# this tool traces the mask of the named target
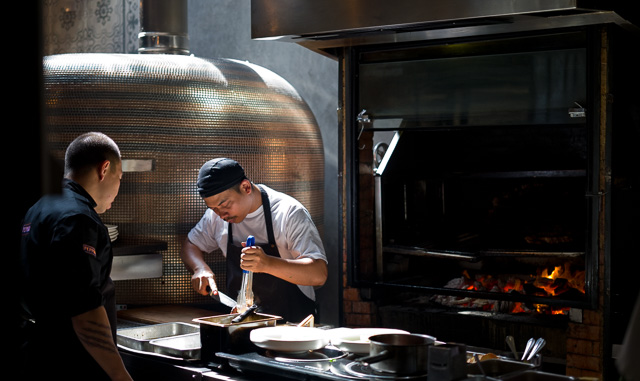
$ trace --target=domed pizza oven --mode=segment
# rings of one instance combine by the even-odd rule
[[[119,195],[111,209],[102,215],[103,222],[117,226],[119,236],[114,242],[116,260],[126,258],[161,258],[161,275],[117,277],[118,304],[190,303],[204,301],[190,288],[189,275],[179,256],[180,247],[189,230],[200,218],[206,207],[196,190],[195,183],[200,166],[213,157],[230,157],[240,162],[253,182],[262,183],[296,197],[307,207],[322,235],[324,162],[322,140],[315,120],[308,106],[289,83],[269,70],[249,63],[228,59],[203,59],[185,55],[133,54],[63,54],[46,57],[44,63],[45,104],[48,143],[53,157],[63,160],[65,147],[79,134],[90,131],[102,131],[118,142],[123,158],[124,175]],[[218,276],[218,283],[223,290],[225,285],[223,256],[210,253],[206,259]],[[154,266],[141,260],[127,271],[136,271],[135,267]]]

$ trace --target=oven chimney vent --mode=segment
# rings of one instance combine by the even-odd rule
[[[141,30],[138,36],[139,42],[139,53],[190,55],[189,44],[187,18],[187,0],[142,0],[140,4],[140,14]]]

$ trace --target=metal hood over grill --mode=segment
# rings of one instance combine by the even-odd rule
[[[571,27],[575,26],[613,23],[625,28],[637,30],[639,13],[632,11],[633,2],[615,1],[548,0],[542,1],[516,0],[451,0],[447,1],[401,0],[391,2],[384,0],[366,0],[306,2],[302,6],[297,0],[252,0],[252,38],[257,39],[268,39],[294,42],[322,53],[332,55],[332,48],[348,46],[486,35]]]

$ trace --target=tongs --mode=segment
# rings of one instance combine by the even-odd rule
[[[253,293],[252,289],[253,273],[247,270],[243,270],[242,280],[241,287],[238,297],[237,304],[237,312],[241,313],[245,312],[248,307],[253,305]],[[252,235],[248,235],[246,243],[246,247],[253,246],[255,245],[255,239]]]

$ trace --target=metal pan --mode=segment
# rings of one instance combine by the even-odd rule
[[[392,373],[399,375],[407,375],[426,374],[428,367],[428,348],[435,343],[435,337],[419,334],[382,334],[369,337],[370,345],[370,355],[356,360],[360,363],[368,365],[375,371]]]
[[[274,327],[277,321],[283,318],[279,316],[263,314],[254,312],[238,323],[234,323],[232,320],[241,314],[232,314],[198,318],[192,321],[200,324],[201,348],[201,358],[204,360],[215,360],[215,352],[225,352],[235,354],[252,352],[258,349],[250,340],[250,333],[253,329],[265,327]]]

